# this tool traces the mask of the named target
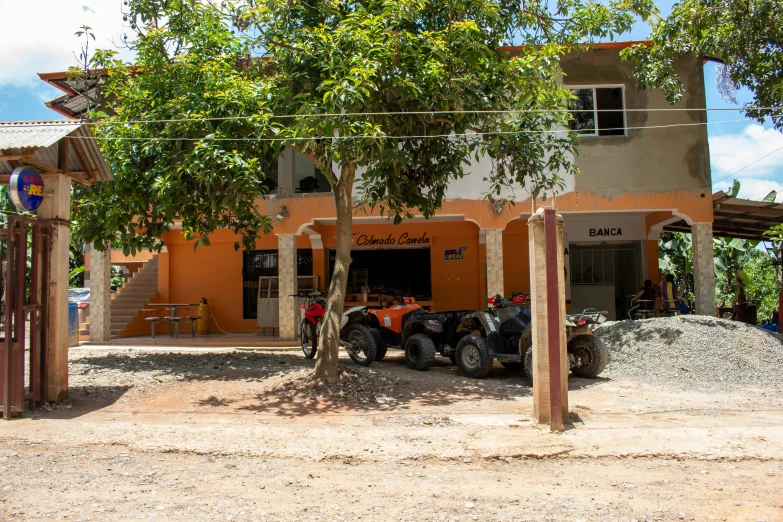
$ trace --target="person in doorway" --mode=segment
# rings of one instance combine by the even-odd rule
[[[631,299],[632,305],[628,313],[629,319],[634,320],[639,316],[643,317],[648,316],[654,310],[655,295],[655,291],[651,280],[647,279],[644,283],[639,292]]]
[[[665,311],[679,311],[678,307],[680,299],[677,294],[677,290],[674,277],[672,274],[667,274],[664,281],[661,282],[659,290],[661,297],[661,308]]]

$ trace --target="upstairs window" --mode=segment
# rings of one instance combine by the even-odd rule
[[[622,136],[626,135],[623,91],[623,87],[580,87],[571,89],[576,98],[570,102],[569,108],[573,113],[573,119],[571,123],[571,129],[582,135],[613,136]]]

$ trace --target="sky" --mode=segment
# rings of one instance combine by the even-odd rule
[[[62,119],[43,104],[63,93],[39,80],[37,73],[63,71],[76,64],[81,42],[74,34],[83,24],[92,27],[97,40],[90,45],[105,48],[116,48],[126,30],[122,20],[122,0],[0,0],[0,20],[7,21],[3,26],[3,44],[0,48],[0,121]],[[771,153],[783,145],[783,135],[768,124],[764,125],[743,117],[740,112],[710,112],[708,130],[714,190],[726,190],[735,178],[741,181],[740,198],[761,199],[772,190],[782,192],[777,201],[783,201],[783,150]],[[715,64],[708,63],[705,67],[707,108],[731,107],[717,92],[715,78]],[[649,27],[640,22],[631,33],[621,37],[628,40],[642,40],[649,34]],[[674,0],[659,0],[658,5],[662,15],[669,14]],[[749,91],[738,92],[737,99],[741,105],[753,99]],[[23,22],[35,17],[35,28]],[[749,165],[769,153],[767,158]],[[129,55],[121,50],[121,55],[127,59]],[[728,124],[716,122],[731,120]]]

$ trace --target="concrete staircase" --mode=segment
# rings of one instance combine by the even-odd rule
[[[144,308],[154,297],[158,289],[158,259],[156,255],[140,269],[112,296],[111,307],[111,337],[119,336],[139,313],[140,309]]]

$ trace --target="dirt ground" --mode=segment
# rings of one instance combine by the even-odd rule
[[[752,388],[722,392],[667,388],[607,376],[594,380],[570,379],[571,423],[563,434],[551,434],[531,423],[532,391],[523,376],[498,367],[483,381],[467,379],[444,357],[428,373],[408,370],[399,352],[391,352],[383,362],[361,369],[345,358],[344,386],[315,392],[306,383],[306,369],[314,365],[297,351],[108,350],[94,347],[72,350],[70,403],[0,424],[0,520],[396,520],[639,520],[783,520],[783,396]]]

